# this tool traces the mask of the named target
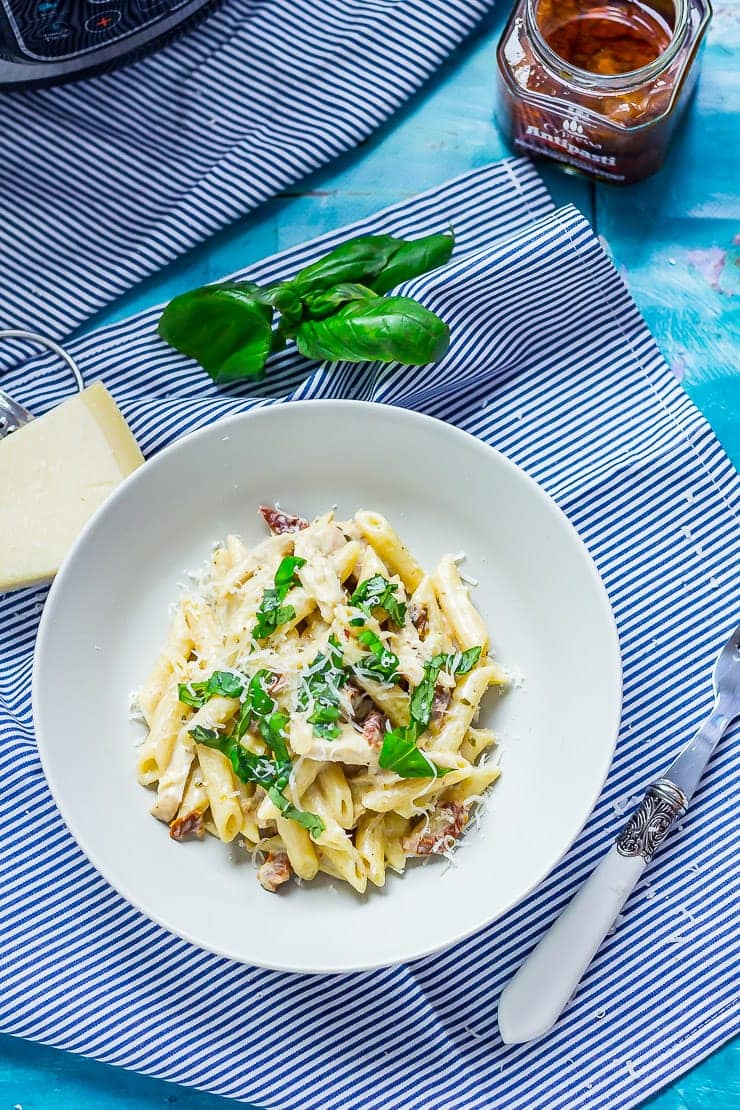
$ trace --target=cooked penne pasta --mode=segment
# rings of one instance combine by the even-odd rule
[[[208,832],[225,842],[237,841],[264,858],[256,873],[265,890],[275,891],[293,875],[308,882],[322,872],[364,894],[368,884],[384,887],[388,869],[402,874],[408,859],[448,853],[462,835],[472,810],[500,773],[484,754],[496,741],[492,730],[475,724],[486,691],[506,685],[506,674],[488,655],[489,635],[451,556],[444,556],[433,574],[426,574],[383,515],[365,510],[340,523],[331,512],[310,522],[264,505],[260,511],[274,534],[252,548],[233,534],[214,549],[208,568],[190,576],[197,586],[176,605],[167,640],[137,699],[148,730],[136,758],[139,781],[157,789],[152,814],[169,825],[173,840]]]

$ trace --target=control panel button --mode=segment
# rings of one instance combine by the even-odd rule
[[[95,33],[103,33],[111,30],[121,21],[121,11],[113,9],[104,10],[91,17],[85,23],[85,29],[90,32]]]

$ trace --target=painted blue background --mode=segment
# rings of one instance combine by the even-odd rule
[[[731,458],[740,466],[740,203],[738,151],[740,139],[740,0],[720,0],[716,7],[698,91],[664,170],[646,183],[620,190],[591,184],[544,167],[543,175],[557,203],[574,202],[590,219],[617,264],[673,370],[712,425]],[[244,219],[133,291],[95,320],[96,325],[116,320],[297,242],[301,242],[508,153],[492,115],[496,42],[509,5],[503,5],[399,116],[361,148]],[[10,1038],[0,1038],[0,1110],[151,1110],[175,1105],[180,1110],[225,1110],[234,1103]],[[723,1048],[646,1104],[653,1110],[736,1110],[740,1105],[740,1041]]]

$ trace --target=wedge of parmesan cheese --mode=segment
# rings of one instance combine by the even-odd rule
[[[121,480],[143,463],[143,456],[119,409],[102,383],[98,382],[0,441],[0,592],[51,580],[83,526]]]

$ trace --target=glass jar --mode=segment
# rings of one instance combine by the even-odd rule
[[[663,163],[670,138],[694,86],[698,70],[697,58],[712,11],[707,0],[517,0],[498,46],[498,117],[514,146],[523,153],[554,159],[567,169],[610,182],[631,183],[653,174]]]

